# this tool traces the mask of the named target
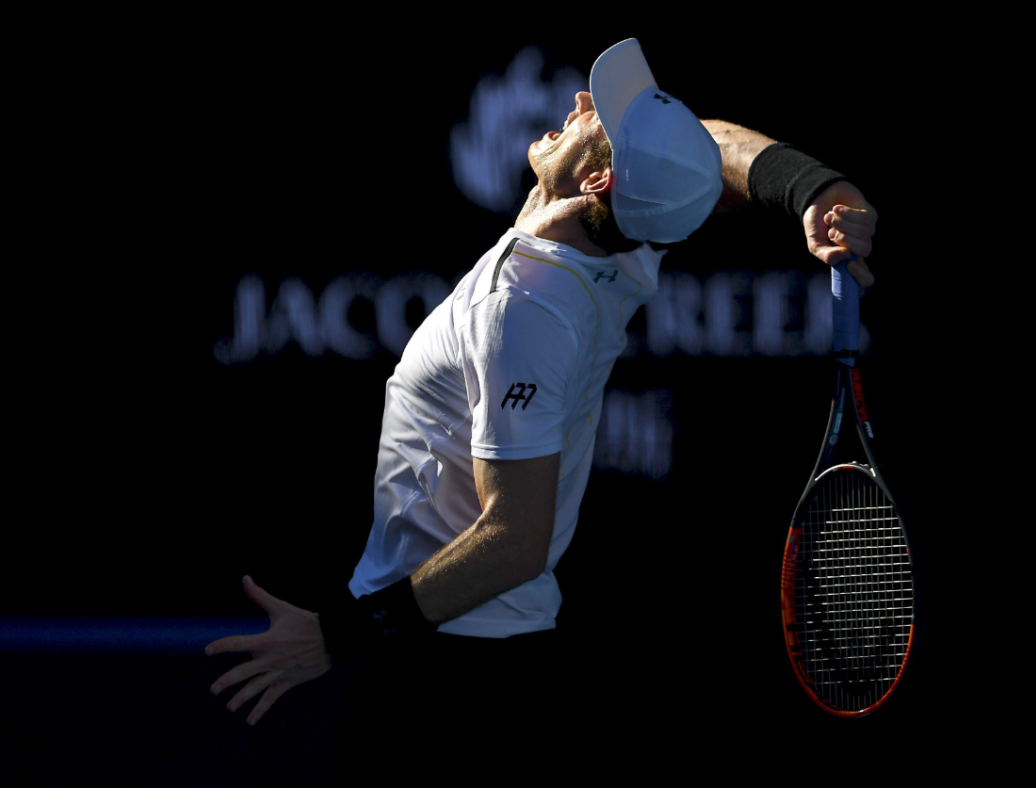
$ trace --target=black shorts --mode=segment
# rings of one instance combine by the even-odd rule
[[[388,779],[405,777],[456,776],[475,768],[479,777],[541,775],[562,755],[568,709],[568,654],[562,636],[557,629],[501,638],[477,638],[437,633],[419,645],[398,649],[356,669],[347,692],[341,721],[329,760],[324,785],[354,784],[356,778]]]

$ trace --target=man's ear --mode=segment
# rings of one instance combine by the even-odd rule
[[[607,167],[603,172],[593,172],[585,179],[580,183],[580,192],[585,195],[595,195],[599,197],[604,197],[611,187],[613,178],[613,171],[611,167]]]

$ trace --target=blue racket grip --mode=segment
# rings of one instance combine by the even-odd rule
[[[837,359],[849,366],[854,366],[854,354],[839,355],[839,351],[859,351],[860,340],[859,295],[859,285],[847,268],[848,260],[833,265],[831,271],[831,281],[833,301],[832,317],[833,321],[833,350]]]

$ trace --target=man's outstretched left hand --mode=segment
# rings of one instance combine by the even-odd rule
[[[224,674],[210,688],[214,696],[248,678],[253,678],[227,703],[227,709],[232,712],[260,693],[264,693],[247,718],[248,725],[254,725],[285,692],[298,685],[319,677],[331,669],[332,662],[326,649],[317,613],[304,610],[272,596],[256,585],[249,576],[244,576],[243,583],[246,594],[270,615],[271,626],[267,632],[254,635],[231,636],[214,641],[205,647],[206,655],[227,652],[250,652],[254,657]]]
[[[834,183],[821,192],[803,214],[803,223],[809,249],[812,254],[828,265],[835,265],[849,258],[848,270],[862,287],[869,287],[875,280],[864,259],[872,253],[872,238],[876,232],[877,213],[855,186],[847,181],[843,180]]]

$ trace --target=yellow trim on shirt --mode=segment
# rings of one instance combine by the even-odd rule
[[[600,316],[599,308],[589,287],[580,275],[572,269],[553,261],[536,257],[512,250],[512,254],[547,264],[567,271],[577,278],[586,290],[595,308],[596,315],[595,332],[591,352],[593,361],[596,362],[596,344],[599,332]],[[589,388],[592,383],[592,366],[591,372],[588,376],[588,382],[584,394],[584,404],[588,404],[588,394]],[[593,430],[593,422],[592,415],[588,412],[584,414],[577,414],[576,419],[580,419],[582,415],[587,415]],[[566,442],[571,449],[571,441],[569,436],[571,425],[566,432]],[[560,476],[564,478],[563,471]],[[562,451],[562,462],[564,453]]]
[[[639,294],[642,284],[638,282],[637,290],[623,298],[619,305],[619,320],[616,327],[617,331],[621,330],[622,322],[622,311],[624,302],[630,297]]]
[[[512,254],[518,255],[532,260],[536,260],[567,271],[575,276],[580,282],[586,290],[595,308],[596,315],[595,334],[591,350],[593,361],[596,362],[596,344],[599,331],[600,314],[599,309],[593,296],[591,291],[585,281],[573,270],[567,267],[546,259],[535,257],[516,251],[512,251]],[[584,394],[584,404],[588,404],[588,393],[589,387],[592,382],[592,373]]]

